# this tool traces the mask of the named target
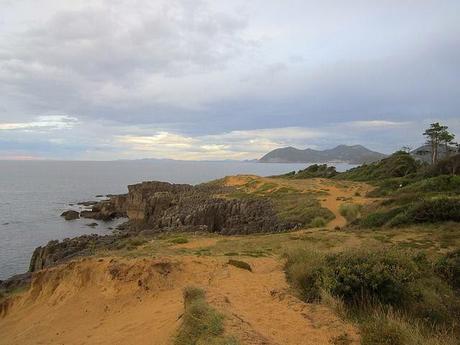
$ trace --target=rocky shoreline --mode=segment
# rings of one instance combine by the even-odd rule
[[[0,281],[0,289],[7,292],[30,283],[32,273],[64,262],[79,256],[91,255],[97,250],[104,249],[109,250],[118,249],[129,237],[142,236],[147,237],[162,232],[178,231],[183,232],[210,232],[228,235],[286,231],[294,228],[298,225],[281,221],[277,215],[271,200],[256,197],[246,198],[231,197],[236,188],[222,185],[214,182],[194,186],[186,184],[173,184],[165,182],[151,181],[128,186],[128,194],[110,195],[107,200],[81,203],[90,209],[80,211],[68,210],[60,215],[70,221],[80,218],[108,221],[116,218],[127,217],[128,221],[120,226],[112,235],[85,235],[61,241],[52,241],[35,249],[30,260],[29,272],[14,276],[4,281]]]

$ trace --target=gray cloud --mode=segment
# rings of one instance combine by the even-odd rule
[[[0,38],[0,129],[1,150],[34,152],[32,142],[38,142],[36,153],[51,157],[61,157],[63,146],[67,149],[65,157],[101,157],[105,151],[113,159],[127,152],[137,155],[148,154],[163,156],[182,138],[190,139],[189,157],[198,155],[253,158],[269,146],[292,144],[305,147],[329,147],[337,143],[363,143],[387,152],[397,148],[398,142],[420,140],[419,127],[435,118],[455,127],[460,105],[460,82],[458,74],[460,24],[456,18],[460,5],[457,1],[445,1],[441,7],[437,1],[392,0],[378,4],[356,0],[346,2],[327,0],[322,3],[293,0],[280,3],[275,1],[233,2],[213,1],[81,0],[69,2],[19,0],[1,3]],[[41,117],[55,114],[79,120],[69,128],[59,128],[44,136],[42,127],[30,127],[18,137],[10,127],[35,122]],[[160,149],[149,153],[144,144],[145,140],[159,143]],[[258,141],[251,142],[235,133],[254,135]],[[291,128],[299,128],[305,136],[295,137]],[[272,138],[272,133],[283,133],[287,138]],[[322,134],[317,136],[305,135],[310,131]]]

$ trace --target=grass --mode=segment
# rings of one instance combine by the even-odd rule
[[[189,242],[187,238],[185,237],[177,237],[170,239],[170,243],[177,244],[184,244]]]
[[[361,206],[357,204],[349,203],[344,203],[340,205],[339,210],[340,214],[344,217],[345,217],[348,222],[351,222],[355,220],[360,216]]]
[[[328,209],[322,207],[320,202],[317,198],[326,192],[313,191],[306,193],[294,185],[285,185],[287,182],[283,179],[278,180],[272,179],[268,182],[260,181],[256,179],[252,179],[226,196],[230,198],[265,198],[270,200],[273,204],[276,213],[280,220],[286,223],[296,225],[309,226],[315,218],[319,217],[323,218],[326,222],[334,219],[334,214]]]
[[[188,287],[184,289],[184,313],[182,317],[182,323],[174,340],[174,345],[237,345],[238,343],[236,339],[230,336],[225,335],[224,324],[224,316],[207,303],[204,290],[196,287]]]
[[[321,227],[327,226],[326,225],[327,223],[324,218],[320,217],[316,217],[311,221],[310,226],[314,228]]]

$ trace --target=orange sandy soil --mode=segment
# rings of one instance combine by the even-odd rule
[[[247,260],[253,268],[251,272],[227,265],[223,258],[199,257],[184,256],[159,259],[150,259],[90,258],[42,271],[35,276],[31,289],[22,295],[14,298],[3,308],[0,320],[1,343],[5,345],[16,344],[172,344],[183,310],[182,289],[189,284],[206,289],[208,302],[226,316],[226,332],[237,337],[241,344],[306,345],[329,344],[330,339],[346,332],[358,343],[359,337],[355,328],[341,321],[326,306],[304,303],[290,294],[282,269],[282,264],[273,258],[252,258]]]
[[[307,304],[294,297],[286,281],[281,260],[276,257],[250,258],[243,259],[253,267],[253,272],[227,265],[228,258],[223,257],[179,256],[165,256],[160,259],[144,258],[131,259],[121,258],[87,258],[35,273],[30,290],[0,304],[0,341],[1,345],[26,344],[112,344],[161,345],[172,344],[177,329],[180,325],[183,306],[182,290],[189,285],[205,288],[209,303],[226,316],[225,327],[227,333],[235,336],[241,345],[327,345],[333,338],[346,333],[353,339],[352,344],[359,344],[359,334],[352,325],[344,323],[327,306],[316,304]],[[352,198],[354,203],[366,203],[365,198],[355,196],[356,191],[363,195],[372,187],[361,183],[343,182],[320,179],[298,180],[270,179],[244,175],[224,179],[227,185],[242,186],[255,177],[262,182],[275,182],[279,187],[286,186],[308,192],[321,191],[326,192],[318,196],[323,206],[329,208],[337,217],[328,224],[329,228],[346,225],[346,220],[339,214],[340,198]],[[216,237],[200,237],[188,243],[175,245],[175,248],[193,249],[213,245],[218,241]]]

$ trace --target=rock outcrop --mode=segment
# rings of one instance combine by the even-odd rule
[[[120,243],[125,236],[115,235],[110,235],[102,236],[94,234],[92,235],[85,235],[70,239],[65,239],[61,241],[56,240],[48,242],[48,245],[37,247],[34,251],[32,255],[29,268],[29,272],[34,272],[66,261],[76,257],[90,255],[97,249],[105,248],[106,249],[113,249],[120,245]]]
[[[169,231],[173,230],[190,231],[200,230],[225,234],[243,234],[259,232],[273,232],[286,230],[295,226],[295,224],[286,224],[278,219],[272,203],[269,199],[261,198],[245,198],[239,199],[227,197],[232,187],[224,187],[212,184],[193,186],[185,184],[174,184],[153,181],[128,186],[128,195],[113,196],[108,200],[95,204],[90,211],[81,211],[81,217],[105,220],[120,216],[125,216],[129,218],[128,230],[136,232],[146,229],[153,229],[159,231]]]
[[[81,218],[79,212],[73,210],[69,210],[62,213],[61,216],[65,218],[65,220],[73,220]]]

